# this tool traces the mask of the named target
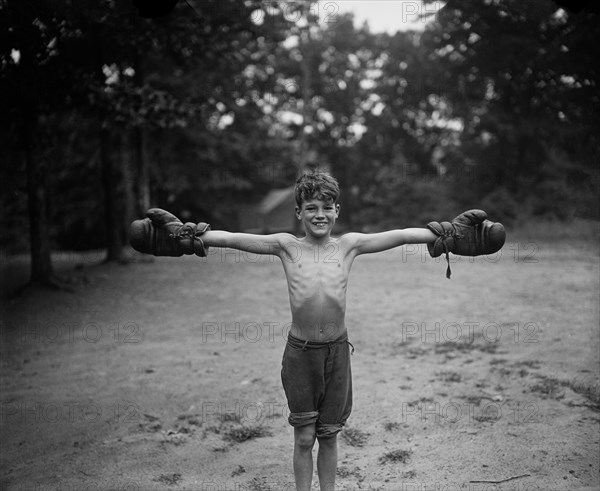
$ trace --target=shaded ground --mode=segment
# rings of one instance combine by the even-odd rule
[[[279,262],[231,251],[215,251],[206,261],[196,258],[165,258],[126,265],[99,265],[97,256],[60,255],[56,264],[76,282],[76,293],[43,292],[3,301],[2,321],[1,436],[1,489],[238,490],[292,489],[291,453],[293,437],[279,375],[289,313],[284,274]],[[355,400],[353,413],[340,439],[338,489],[421,490],[596,489],[600,486],[599,295],[599,253],[596,232],[581,240],[509,241],[499,256],[454,261],[452,281],[445,280],[445,263],[429,258],[424,247],[408,247],[357,259],[352,271],[348,295],[347,323],[355,350],[353,361]],[[18,257],[3,266],[4,293],[23,277]]]

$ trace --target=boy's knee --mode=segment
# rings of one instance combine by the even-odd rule
[[[306,425],[308,426],[299,427],[295,428],[295,442],[298,447],[305,449],[311,449],[314,445],[316,438],[316,430],[314,425]]]

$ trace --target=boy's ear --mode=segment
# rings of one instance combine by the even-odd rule
[[[336,213],[338,216],[340,212],[340,205],[338,204],[335,205]]]
[[[301,215],[301,208],[297,206],[295,208],[295,212],[297,219],[301,220],[299,219],[301,219],[300,213]]]

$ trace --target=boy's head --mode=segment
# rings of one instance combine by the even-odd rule
[[[327,173],[316,171],[304,173],[297,179],[295,188],[296,210],[296,215],[303,225],[307,237],[317,240],[328,240],[339,214],[340,205],[336,203],[339,196],[339,187],[337,181]]]
[[[320,171],[312,171],[310,172],[305,172],[297,179],[295,187],[295,200],[298,208],[302,208],[302,204],[307,201],[313,199],[318,199],[327,202],[331,201],[335,205],[340,194],[339,186],[337,180],[327,173]]]

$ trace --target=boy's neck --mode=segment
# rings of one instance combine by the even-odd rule
[[[320,246],[328,244],[331,240],[331,234],[328,234],[321,237],[315,237],[305,233],[305,236],[301,239],[303,240],[307,243],[314,246]]]

